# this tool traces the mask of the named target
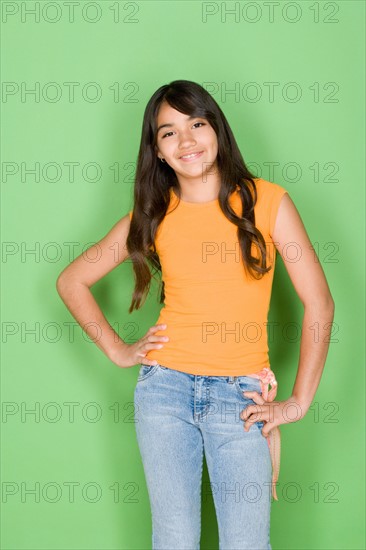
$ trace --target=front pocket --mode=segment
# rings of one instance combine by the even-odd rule
[[[149,365],[141,364],[138,375],[137,382],[141,382],[142,381],[153,375],[157,370],[159,366],[160,365]]]
[[[248,376],[239,376],[235,377],[235,385],[239,394],[245,401],[249,399],[243,395],[243,392],[250,391],[255,391],[262,395],[260,380],[256,378]]]
[[[256,404],[254,400],[248,397],[244,396],[243,392],[256,391],[260,395],[262,395],[260,380],[256,378],[248,376],[239,376],[235,378],[235,385],[238,392],[243,402],[244,407],[243,410],[249,405]],[[255,422],[255,424],[261,431],[264,425],[264,421],[260,420]]]

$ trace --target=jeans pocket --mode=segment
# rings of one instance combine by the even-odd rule
[[[245,406],[244,408],[250,405],[256,404],[254,400],[246,396],[244,396],[243,392],[255,391],[260,395],[262,395],[260,380],[254,377],[246,376],[237,376],[235,379],[235,385],[240,396]],[[255,424],[259,430],[262,430],[265,421],[259,420],[255,422]]]
[[[137,382],[139,382],[143,381],[153,375],[157,370],[159,366],[160,365],[149,365],[141,364],[138,375]]]

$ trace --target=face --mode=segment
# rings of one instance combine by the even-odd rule
[[[157,119],[157,154],[159,158],[163,157],[168,165],[176,172],[178,179],[194,179],[198,178],[202,180],[203,176],[216,173],[217,166],[216,161],[218,149],[217,137],[215,131],[206,119],[198,117],[190,119],[189,115],[184,114],[171,107],[168,103],[163,102],[160,108]],[[192,153],[199,153],[189,158],[184,157]]]

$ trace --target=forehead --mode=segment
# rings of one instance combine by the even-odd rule
[[[167,103],[163,102],[160,108],[157,116],[157,120],[158,124],[162,122],[171,122],[176,121],[181,122],[190,120],[194,117],[181,112],[175,109]]]

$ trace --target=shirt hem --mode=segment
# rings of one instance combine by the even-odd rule
[[[239,369],[229,369],[224,371],[220,370],[200,368],[199,370],[179,367],[179,368],[173,366],[165,362],[160,362],[159,359],[156,359],[159,365],[166,368],[187,374],[199,376],[217,376],[221,377],[230,376],[248,376],[257,374],[263,370],[263,368],[270,368],[270,364],[268,363],[256,368],[244,369],[242,367]]]

